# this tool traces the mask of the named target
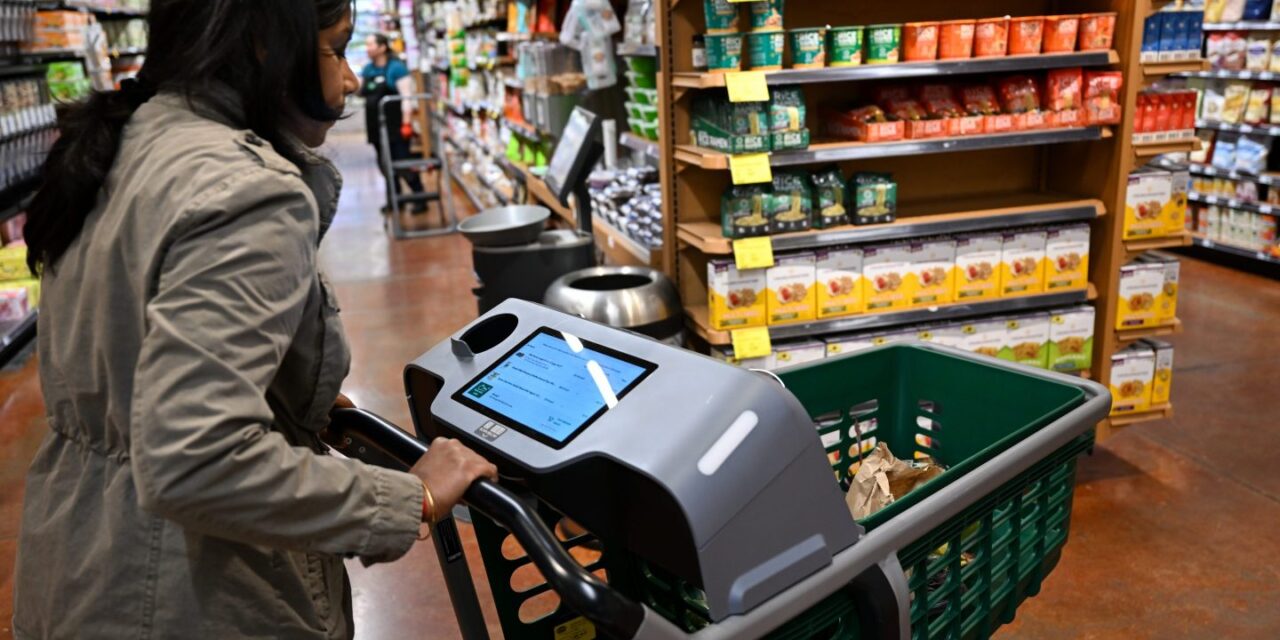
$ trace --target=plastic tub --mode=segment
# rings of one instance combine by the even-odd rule
[[[904,24],[902,28],[902,56],[905,61],[931,61],[937,59],[938,54],[940,22],[916,22]]]
[[[786,37],[785,33],[781,31],[774,32],[754,32],[745,35],[748,61],[748,68],[755,70],[778,70],[782,68],[782,63]]]
[[[727,0],[704,0],[704,10],[707,33],[713,34],[734,33],[738,32],[739,28],[740,13],[738,4],[731,3]]]
[[[1010,22],[1008,40],[1008,55],[1029,55],[1041,53],[1044,33],[1044,17],[1039,16],[1013,18]]]
[[[658,119],[658,107],[655,105],[636,105],[639,114],[638,118],[644,122],[656,122]]]
[[[630,101],[626,101],[624,104],[629,118],[634,119],[643,119],[643,113],[642,108],[645,107],[656,108],[649,105],[643,105]]]
[[[1009,17],[1005,17],[977,20],[975,31],[974,57],[995,57],[1007,55],[1007,51],[1009,27]]]
[[[656,78],[655,74],[639,73],[632,71],[627,71],[625,74],[631,86],[648,89],[656,89]]]
[[[823,68],[826,64],[826,30],[822,28],[808,28],[804,29],[794,29],[789,32],[790,45],[792,60],[792,67],[797,69],[814,68]]]
[[[718,73],[738,71],[742,68],[742,50],[743,38],[741,34],[706,34],[705,39],[708,72]]]
[[[646,89],[638,87],[626,87],[625,90],[632,103],[639,105],[657,105],[657,89]]]
[[[1075,50],[1078,34],[1080,19],[1079,15],[1062,15],[1058,16],[1049,16],[1045,19],[1042,53],[1069,53]]]
[[[1117,17],[1116,12],[1104,13],[1082,14],[1080,18],[1078,41],[1080,51],[1110,50],[1111,46]]]
[[[863,64],[863,52],[864,26],[851,26],[849,27],[831,27],[828,32],[828,64],[832,67],[840,67],[857,66]]]
[[[975,32],[975,20],[953,20],[940,23],[939,34],[939,58],[945,60],[972,58]]]
[[[644,136],[644,128],[647,123],[643,119],[633,118],[628,118],[628,124],[631,132],[639,136]]]
[[[757,0],[749,3],[750,9],[750,20],[751,32],[783,31],[783,18],[784,0]]]
[[[637,73],[651,76],[655,76],[657,69],[657,61],[656,57],[648,56],[622,56],[629,70]]]
[[[867,26],[865,34],[866,46],[866,64],[894,64],[900,62],[900,51],[902,27],[898,24],[883,24]]]
[[[641,123],[641,130],[638,134],[649,140],[657,142],[659,131],[658,132],[659,124],[657,120],[650,122],[646,121]]]

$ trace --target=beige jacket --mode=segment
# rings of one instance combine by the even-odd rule
[[[14,628],[17,638],[340,638],[352,636],[350,588],[341,557],[357,556],[369,562],[397,559],[411,547],[418,533],[424,489],[416,477],[326,455],[317,437],[348,370],[349,356],[332,293],[316,268],[317,246],[335,213],[341,180],[333,166],[312,154],[301,171],[255,135],[233,127],[235,108],[213,104],[195,111],[181,98],[163,93],[140,108],[130,121],[99,202],[76,242],[44,279],[38,345],[49,430],[28,474],[16,571]]]

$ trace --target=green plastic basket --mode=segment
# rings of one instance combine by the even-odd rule
[[[832,460],[835,480],[844,482],[860,462],[859,440],[865,452],[882,440],[901,459],[927,454],[947,468],[943,474],[861,522],[869,532],[1085,402],[1082,389],[1029,373],[999,361],[907,345],[894,345],[780,371],[779,377],[808,410]],[[903,544],[897,556],[908,577],[912,637],[917,640],[937,638],[985,638],[1012,619],[1019,603],[1039,591],[1040,584],[1057,563],[1069,526],[1076,458],[1094,445],[1092,429],[1036,463],[946,522]],[[691,633],[711,624],[705,598],[699,588],[588,535],[563,542],[568,549],[598,548],[604,552],[585,566],[606,578],[612,586]],[[528,572],[528,557],[510,558],[508,532],[475,513],[476,535],[505,637],[514,640],[555,638],[556,629],[578,615],[553,605],[541,619],[520,618],[535,597],[547,598],[545,583],[520,592],[514,586],[518,572]],[[766,636],[771,640],[856,640],[875,631],[861,627],[854,594],[843,588]],[[543,505],[539,511],[553,528],[562,516]]]

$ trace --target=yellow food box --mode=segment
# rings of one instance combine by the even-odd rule
[[[1189,172],[1185,171],[1172,171],[1171,197],[1163,212],[1164,225],[1162,234],[1168,236],[1181,234],[1185,230],[1188,211],[1188,188],[1191,178]]]
[[[964,336],[964,342],[962,348],[967,351],[991,357],[999,357],[1000,351],[1007,339],[1007,335],[1009,330],[1005,319],[996,317],[997,318],[985,318],[966,323],[961,326],[961,331]]]
[[[955,298],[955,260],[956,244],[953,239],[945,238],[912,242],[909,246],[911,262],[907,275],[907,285],[911,294],[911,306],[933,306],[952,303]]]
[[[1155,264],[1139,261],[1121,267],[1118,290],[1118,308],[1116,322],[1116,329],[1128,329],[1157,326],[1161,324],[1159,309],[1159,305],[1165,282],[1165,268],[1163,264]]]
[[[766,299],[767,271],[762,269],[739,271],[733,260],[713,260],[707,263],[710,320],[711,328],[719,331],[765,326],[767,321],[767,306]]]
[[[1158,265],[1162,268],[1163,280],[1160,291],[1155,303],[1155,316],[1153,324],[1158,325],[1166,325],[1174,323],[1176,317],[1180,270],[1180,263],[1177,258],[1162,254],[1145,254],[1139,258],[1140,262],[1153,265]]]
[[[1151,405],[1155,406],[1169,403],[1171,396],[1171,385],[1173,369],[1173,356],[1174,348],[1172,344],[1161,340],[1150,339],[1142,341],[1153,349],[1155,365],[1152,389]]]
[[[1113,399],[1112,414],[1123,414],[1143,411],[1150,408],[1152,400],[1152,389],[1155,371],[1155,354],[1150,348],[1140,343],[1136,343],[1128,348],[1112,355],[1111,375],[1109,386]]]
[[[911,256],[909,244],[891,244],[864,248],[863,268],[866,285],[866,307],[868,312],[882,312],[903,310],[909,307],[912,293],[908,284],[907,273],[911,267]]]
[[[26,263],[28,254],[27,247],[19,244],[0,248],[0,281],[19,280],[27,280],[33,277]]]
[[[863,275],[863,251],[859,248],[841,248],[815,251],[817,287],[817,309],[816,313],[818,318],[829,318],[861,313],[865,311],[865,283]]]
[[[1088,277],[1090,238],[1090,230],[1087,224],[1050,228],[1046,234],[1046,250],[1045,291],[1050,293],[1084,289],[1088,288]]]
[[[1002,237],[998,234],[976,234],[957,238],[956,243],[956,252],[955,301],[960,302],[982,301],[998,298],[1001,294],[1001,261]]]
[[[1030,229],[1003,233],[1001,267],[1001,284],[1002,296],[1009,297],[1040,294],[1044,292],[1046,232],[1042,229]]]
[[[813,253],[798,253],[780,256],[775,259],[775,265],[767,269],[767,282],[766,297],[769,324],[775,324],[810,321],[815,319],[817,307],[815,290],[816,280],[815,257]]]
[[[1166,209],[1173,200],[1174,176],[1168,172],[1162,171],[1147,171],[1130,174],[1127,187],[1123,239],[1131,239],[1161,236],[1166,228],[1165,215]]]

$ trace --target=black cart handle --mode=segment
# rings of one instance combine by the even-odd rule
[[[644,618],[644,609],[607,585],[582,567],[564,548],[536,512],[511,491],[488,479],[479,479],[468,488],[463,497],[464,503],[511,531],[551,587],[569,607],[591,620],[600,631],[611,638],[635,638]],[[362,409],[336,409],[331,412],[331,422],[323,439],[331,446],[349,457],[384,466],[388,456],[407,470],[429,449],[426,444],[376,414]]]

